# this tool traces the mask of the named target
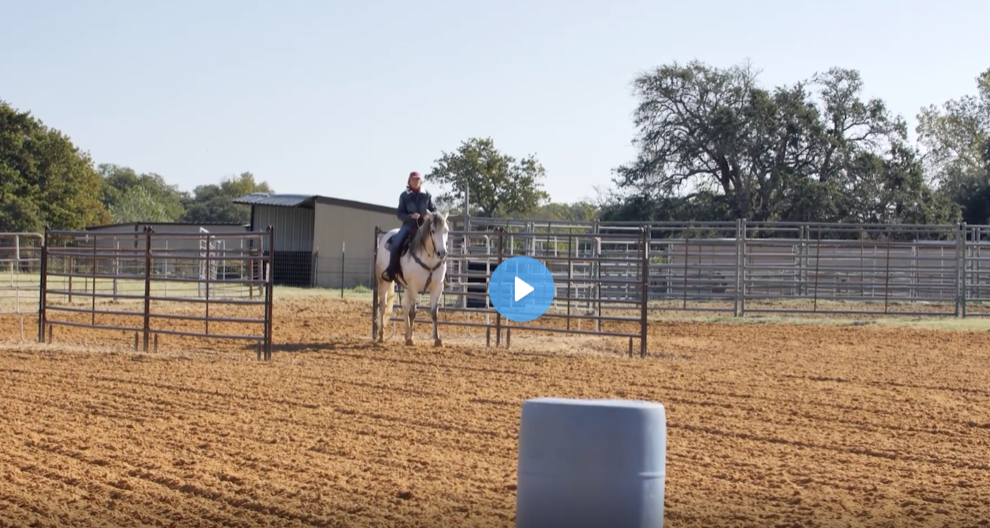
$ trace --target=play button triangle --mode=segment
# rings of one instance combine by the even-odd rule
[[[556,295],[556,288],[552,274],[543,262],[531,257],[519,255],[510,258],[500,263],[491,274],[488,286],[488,299],[499,315],[515,322],[526,322],[535,320],[546,313],[552,305]]]
[[[534,288],[518,277],[515,277],[514,288],[514,300],[517,302],[524,297],[534,291]]]

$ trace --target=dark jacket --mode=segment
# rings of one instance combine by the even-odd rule
[[[409,218],[411,214],[416,213],[422,216],[428,212],[435,212],[436,208],[430,194],[422,189],[419,193],[415,193],[408,188],[400,195],[399,204],[397,210],[397,218],[405,224],[413,226],[417,225],[417,220]]]

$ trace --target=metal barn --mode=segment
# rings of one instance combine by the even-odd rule
[[[398,227],[400,223],[396,215],[396,207],[379,205],[315,195],[300,195],[255,193],[235,199],[233,203],[251,205],[251,230],[263,230],[270,224],[275,230],[274,283],[287,286],[349,288],[359,285],[371,286],[372,261],[374,252],[374,229],[376,225],[386,230]]]

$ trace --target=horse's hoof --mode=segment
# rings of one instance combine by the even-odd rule
[[[434,346],[437,347],[443,347],[443,341],[440,339],[436,339],[434,343]]]
[[[405,345],[408,346],[413,346],[413,341],[412,339],[408,339],[405,341]]]

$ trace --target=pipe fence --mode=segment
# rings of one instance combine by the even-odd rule
[[[470,219],[471,227],[489,233],[500,227],[517,239],[525,232],[530,257],[565,246],[570,234],[599,236],[629,233],[628,241],[601,239],[602,256],[632,256],[642,252],[633,234],[645,227],[649,230],[648,310],[718,312],[740,316],[756,313],[874,314],[961,317],[990,315],[990,226],[798,223],[738,221],[720,222],[569,222],[492,219]],[[600,289],[601,301],[635,297],[635,288],[616,285]],[[634,272],[618,263],[600,266],[605,276],[618,276]]]
[[[43,244],[43,235],[36,233],[0,233],[0,316],[16,318],[19,340],[25,341],[24,323],[25,317],[29,315],[36,316],[38,312],[38,305],[40,277],[41,248]]]
[[[239,339],[258,342],[258,359],[272,359],[272,252],[275,231],[270,227],[264,232],[225,234],[177,232],[157,232],[149,226],[141,233],[110,233],[46,229],[40,259],[40,287],[38,340],[52,342],[55,326],[78,327],[133,332],[135,350],[143,341],[143,350],[148,352],[151,342],[157,351],[159,338],[166,335],[219,339]]]
[[[967,315],[967,300],[981,302],[987,298],[978,285],[985,278],[971,255],[979,246],[966,240],[971,230],[965,226],[798,224],[772,224],[738,221],[735,225],[719,224],[654,225],[651,243],[651,309],[720,311],[743,317],[746,313],[829,313],[836,314]],[[965,264],[968,258],[977,268]]]
[[[616,234],[569,233],[561,236],[510,230],[497,225],[492,231],[452,231],[449,238],[452,247],[448,254],[440,324],[481,328],[485,330],[487,346],[491,346],[491,334],[494,329],[496,346],[501,346],[503,329],[507,348],[513,332],[530,331],[628,338],[630,356],[633,352],[634,340],[639,340],[641,357],[646,355],[647,335],[646,279],[649,257],[648,230]],[[507,259],[522,255],[532,256],[543,262],[554,277],[556,292],[551,308],[535,322],[517,323],[502,317],[489,302],[486,286],[495,268]],[[639,253],[610,254],[603,249],[609,245],[639,247]],[[375,233],[376,246],[384,231],[376,226]],[[386,319],[394,324],[403,320],[400,316],[392,315]],[[377,319],[372,319],[372,336],[377,335]],[[373,297],[374,314],[378,312],[378,297]],[[430,320],[416,320],[415,324],[431,324]],[[400,293],[409,294],[397,286]]]
[[[990,225],[917,225],[733,222],[574,222],[479,218],[453,227],[443,308],[450,316],[442,324],[484,327],[488,345],[494,328],[497,346],[513,332],[545,326],[555,331],[617,335],[641,339],[641,351],[646,349],[642,311],[710,311],[742,316],[757,313],[878,314],[972,317],[990,315]],[[0,316],[23,329],[25,316],[38,316],[39,339],[51,338],[54,326],[82,326],[132,331],[146,344],[168,334],[258,340],[260,356],[271,357],[271,248],[273,229],[264,232],[229,234],[153,232],[135,233],[48,230],[44,233],[0,233]],[[506,321],[487,303],[487,279],[498,263],[517,254],[543,259],[558,283],[558,296],[547,315],[524,326]],[[333,282],[373,284],[373,257],[342,252]],[[236,325],[262,326],[259,332],[234,331]],[[254,318],[235,313],[252,307],[263,312]]]

